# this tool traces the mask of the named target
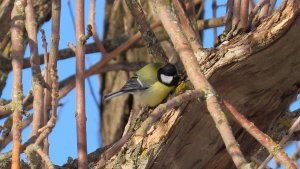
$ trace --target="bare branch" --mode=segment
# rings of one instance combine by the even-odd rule
[[[290,128],[287,135],[283,137],[279,143],[280,146],[282,147],[286,146],[285,145],[291,137],[295,131],[296,131],[299,126],[300,122],[300,117],[297,118],[297,119]],[[263,162],[260,166],[259,169],[263,169],[273,157],[273,154],[270,154]]]
[[[284,166],[286,168],[296,169],[296,167],[292,160],[289,158],[280,145],[276,144],[272,139],[257,128],[253,123],[249,121],[241,114],[230,104],[227,101],[223,100],[223,103],[226,107],[231,113],[242,127],[245,129],[259,142],[269,151],[269,153],[273,154]]]
[[[13,107],[12,107],[14,112],[13,115],[13,137],[12,160],[12,169],[20,169],[20,164],[21,138],[21,124],[23,107],[22,100],[23,95],[22,78],[23,57],[24,53],[24,26],[25,15],[24,17],[25,12],[26,0],[16,0],[12,11],[11,18],[12,22],[11,31],[12,53],[11,51],[12,58],[13,76],[13,87],[12,91]]]
[[[96,30],[95,15],[95,1],[97,0],[90,0],[90,14],[89,23],[92,27],[92,32],[93,38],[98,48],[99,52],[104,53],[106,53],[106,49],[104,48],[103,44],[99,38],[98,34]]]
[[[76,0],[76,45],[77,43],[76,50],[76,117],[77,139],[78,162],[78,169],[83,169],[87,168],[88,159],[87,158],[87,149],[86,128],[86,124],[85,101],[85,87],[84,78],[85,70],[84,72],[85,62],[85,39],[82,39],[85,37],[84,32],[84,1],[82,0]]]
[[[137,0],[126,0],[127,5],[131,11],[135,19],[138,24],[138,28],[141,33],[143,39],[146,44],[147,47],[152,55],[155,59],[157,61],[159,61],[163,63],[167,63],[168,62],[168,58],[165,53],[160,43],[156,37],[154,33],[151,29],[150,24],[147,22],[146,17],[141,6],[140,5]]]
[[[41,30],[43,46],[44,50],[44,62],[45,60],[44,69],[44,77],[45,81],[47,84],[51,84],[51,82],[49,76],[50,71],[49,70],[48,62],[49,60],[47,52],[47,44],[46,40],[45,31],[43,30]],[[45,89],[44,91],[45,93],[44,99],[43,114],[43,119],[42,124],[43,126],[46,125],[49,119],[51,106],[50,107],[51,102],[51,98],[50,91]],[[49,154],[49,147],[48,138],[45,138],[43,145],[43,149],[44,153]]]
[[[32,136],[36,134],[38,129],[42,126],[43,112],[42,113],[43,109],[44,102],[43,104],[44,91],[39,79],[44,80],[42,77],[40,67],[40,63],[38,55],[37,36],[37,24],[35,20],[35,12],[33,7],[32,0],[27,0],[27,5],[25,9],[26,19],[26,23],[25,23],[29,39],[30,51],[31,59],[30,57],[31,62],[32,72],[32,85],[34,98],[33,103],[33,112],[34,110],[32,126],[30,136]]]

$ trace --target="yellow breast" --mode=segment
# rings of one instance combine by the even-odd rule
[[[148,106],[153,107],[161,103],[168,95],[173,89],[175,87],[169,87],[159,82],[156,82],[148,89],[147,90],[142,92],[136,95],[141,103]]]

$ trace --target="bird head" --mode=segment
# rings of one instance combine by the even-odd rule
[[[176,67],[172,64],[168,64],[170,63],[167,64],[159,69],[157,75],[158,80],[165,85],[168,86],[172,87],[173,86],[177,86],[180,79],[179,75],[178,75]]]

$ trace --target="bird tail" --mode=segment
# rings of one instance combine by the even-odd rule
[[[108,94],[103,97],[103,101],[105,102],[109,100],[114,97],[119,96],[126,93],[127,92],[121,91],[116,91],[118,92],[113,92]]]

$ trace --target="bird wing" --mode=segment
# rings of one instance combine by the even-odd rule
[[[107,95],[103,97],[104,102],[105,101],[109,100],[114,97],[119,96],[126,93],[134,93],[134,92],[148,89],[150,86],[151,85],[147,83],[143,83],[139,80],[138,75],[135,74],[134,76],[130,78],[122,88],[118,91],[110,93]]]
[[[133,93],[139,91],[145,90],[147,89],[156,82],[158,81],[157,76],[157,72],[160,67],[162,67],[162,64],[160,63],[152,63],[154,64],[149,64],[145,66],[144,67],[134,74],[134,76],[129,79],[126,83],[120,90],[109,94],[103,97],[104,101],[106,101],[116,96],[118,96],[127,93]],[[155,72],[156,73],[151,73],[147,71],[151,70]]]
[[[121,89],[120,91],[131,93],[136,91],[148,89],[149,88],[151,84],[150,84],[146,82],[142,83],[138,76],[138,75],[135,74],[133,77],[131,77]]]

